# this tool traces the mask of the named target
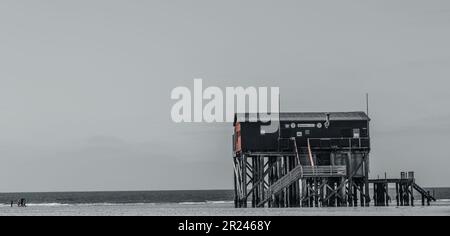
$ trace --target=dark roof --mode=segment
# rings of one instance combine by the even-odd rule
[[[283,112],[279,114],[280,121],[322,121],[320,120],[326,121],[328,114],[330,121],[347,121],[345,120],[354,121],[369,121],[370,119],[365,112]],[[245,122],[249,121],[250,113],[237,113],[235,117],[235,121],[241,122]],[[252,113],[254,118],[255,113]]]

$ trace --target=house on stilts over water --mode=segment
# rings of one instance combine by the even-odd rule
[[[297,112],[295,113],[279,113],[276,120],[264,122],[260,114],[239,113],[235,115],[234,123],[233,146],[234,179],[235,187],[235,207],[240,208],[249,206],[256,207],[322,207],[345,206],[388,206],[392,200],[396,200],[397,205],[414,205],[414,191],[422,196],[422,205],[436,199],[415,183],[414,172],[402,173],[400,179],[369,179],[369,154],[371,149],[370,130],[370,119],[366,112],[319,112],[309,113]],[[265,131],[267,126],[276,124],[278,128],[276,132],[270,133]],[[395,184],[396,196],[390,197],[388,189]]]

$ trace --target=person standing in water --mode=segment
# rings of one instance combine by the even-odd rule
[[[11,203],[11,207],[13,207],[14,203],[14,201],[9,202]]]

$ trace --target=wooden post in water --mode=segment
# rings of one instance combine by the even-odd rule
[[[354,206],[357,207],[358,205],[358,197],[357,192],[358,190],[356,185],[355,187],[355,183],[353,183],[354,187],[353,185],[353,194]]]
[[[364,184],[362,181],[359,186],[360,190],[360,206],[363,207],[365,206],[365,202],[364,189]]]
[[[388,187],[388,183],[386,179],[385,182],[383,184],[383,194],[384,206],[389,206],[389,200]]]
[[[399,195],[399,183],[395,183],[396,189],[396,202],[397,206],[400,206]]]
[[[364,155],[364,163],[365,175],[364,179],[365,183],[364,182],[365,188],[365,198],[366,196],[365,203],[368,208],[370,205],[370,198],[369,181],[369,155],[368,153]]]
[[[352,153],[350,152],[348,152],[347,157],[348,157],[347,161],[348,171],[348,198],[349,206],[352,207],[354,203],[353,198],[353,178],[352,173],[353,175],[353,170],[351,167],[353,166],[352,159]]]
[[[233,160],[233,164],[234,172],[233,176],[234,176],[235,195],[234,200],[235,206],[236,208],[240,208],[240,188],[237,186],[239,186],[237,173],[236,169],[237,169],[235,162],[236,164],[236,158],[234,155]]]

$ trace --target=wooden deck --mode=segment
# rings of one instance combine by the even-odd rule
[[[415,183],[415,179],[413,175],[409,179],[408,177],[396,178],[372,179],[368,182],[374,185],[374,194],[375,206],[388,206],[391,198],[389,195],[389,184],[395,184],[396,188],[396,194],[395,198],[398,206],[410,205],[414,206],[414,195],[413,191],[415,190],[421,194],[422,200],[422,205],[425,205],[425,201],[429,205],[431,201],[436,201],[435,197]]]

